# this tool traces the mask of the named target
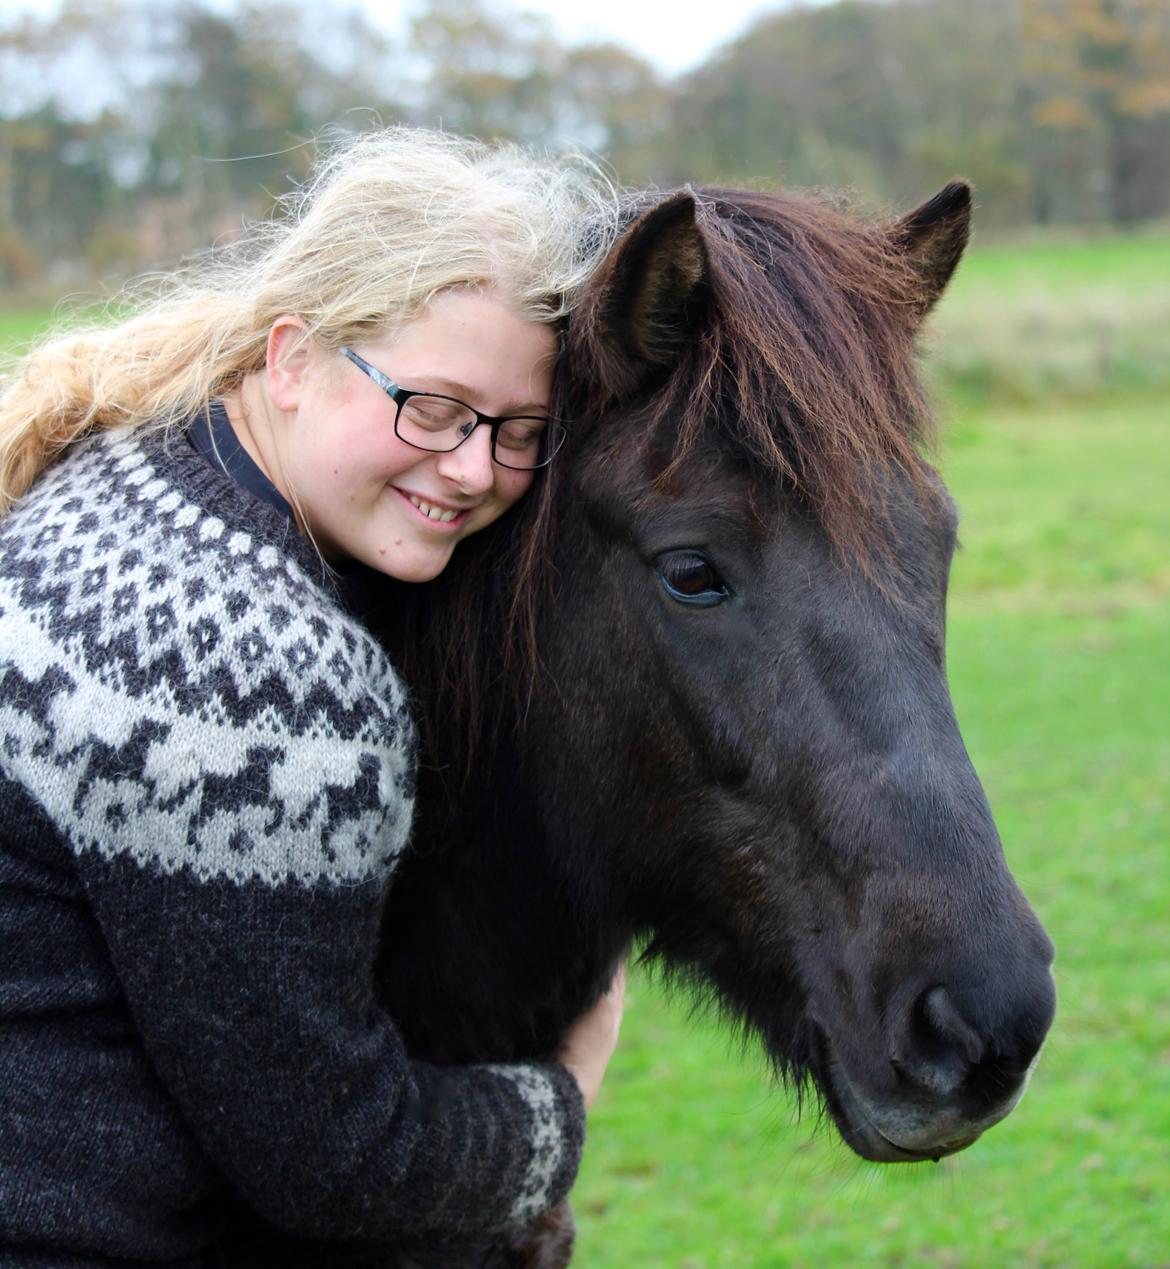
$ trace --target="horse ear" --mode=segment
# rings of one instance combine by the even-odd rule
[[[972,188],[966,181],[953,181],[931,199],[895,223],[892,233],[895,242],[906,254],[921,279],[921,288],[918,304],[919,320],[926,315],[940,297],[955,270],[969,237],[972,206]]]
[[[574,346],[575,382],[587,396],[617,399],[633,393],[657,372],[670,365],[691,333],[702,309],[709,280],[708,256],[696,215],[695,198],[687,191],[668,198],[640,216],[623,233],[593,277],[572,320],[570,337]]]

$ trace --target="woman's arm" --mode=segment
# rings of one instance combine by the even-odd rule
[[[599,1092],[607,1068],[617,1044],[625,1001],[626,979],[624,964],[619,964],[608,989],[591,1009],[581,1016],[570,1030],[559,1055],[559,1061],[573,1074],[582,1092],[586,1109],[591,1108]]]
[[[577,1171],[584,1129],[581,1093],[574,1078],[560,1065],[439,1068],[409,1061],[393,1023],[373,1002],[372,963],[383,896],[379,883],[289,880],[280,884],[198,877],[189,867],[173,872],[91,850],[78,857],[78,866],[148,1054],[202,1145],[256,1211],[282,1229],[317,1238],[383,1238],[406,1234],[476,1231],[526,1218],[564,1198]]]

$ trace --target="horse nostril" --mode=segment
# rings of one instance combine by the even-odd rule
[[[926,992],[919,1003],[923,1019],[943,1042],[959,1053],[968,1064],[975,1065],[982,1059],[985,1049],[983,1040],[961,1015],[944,987],[936,986]]]
[[[963,1017],[945,987],[939,985],[927,989],[909,1005],[896,1035],[891,1061],[898,1074],[940,1096],[951,1094],[965,1082],[970,1072],[984,1057],[985,1047],[979,1035]]]

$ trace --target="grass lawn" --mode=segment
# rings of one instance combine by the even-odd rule
[[[7,307],[0,303],[0,355],[9,349],[21,347],[48,325],[50,318],[49,310],[42,307],[27,307],[22,304],[17,304]]]
[[[592,1122],[584,1175],[575,1193],[584,1266],[729,1266],[1170,1266],[1170,616],[1170,494],[1165,480],[1170,418],[1165,401],[1146,396],[1036,409],[961,414],[942,462],[964,519],[950,607],[949,665],[960,723],[995,810],[1012,868],[1057,943],[1058,1018],[1032,1087],[1017,1112],[966,1153],[933,1165],[884,1169],[856,1160],[814,1116],[798,1125],[783,1094],[769,1094],[758,1054],[743,1062],[712,1023],[687,1020],[684,1002],[665,1003],[652,986],[637,983],[616,1062]]]
[[[1067,240],[1032,238],[1011,243],[982,243],[977,234],[934,318],[928,344],[932,349],[931,368],[945,390],[976,402],[1036,402],[1062,395],[1109,391],[1170,390],[1170,235],[1163,226],[1160,232]]]

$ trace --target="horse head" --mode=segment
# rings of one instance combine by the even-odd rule
[[[952,713],[944,662],[945,599],[957,514],[922,452],[931,425],[914,364],[915,333],[958,263],[969,230],[970,189],[957,182],[906,218],[868,226],[811,201],[715,189],[661,199],[635,219],[591,285],[568,333],[562,406],[575,428],[555,497],[557,601],[542,614],[537,631],[546,684],[532,692],[524,776],[573,886],[611,925],[645,933],[650,955],[702,986],[760,1035],[781,1074],[818,1086],[845,1141],[864,1158],[891,1161],[933,1158],[965,1147],[1018,1101],[1053,1015],[1052,945],[1009,872],[993,820]]]

